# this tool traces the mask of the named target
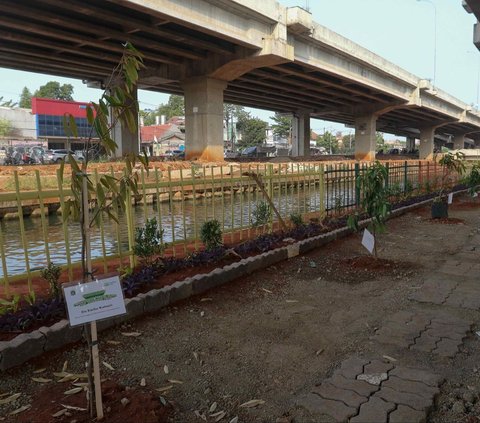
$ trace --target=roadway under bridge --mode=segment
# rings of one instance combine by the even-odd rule
[[[435,134],[453,136],[455,148],[463,148],[466,136],[480,145],[480,115],[468,105],[362,47],[313,21],[310,13],[298,7],[287,8],[272,0],[107,0],[100,2],[92,0],[2,0],[0,19],[0,62],[2,67],[82,79],[94,85],[102,86],[123,53],[122,43],[129,41],[145,55],[146,69],[141,72],[138,88],[185,96],[186,120],[186,159],[223,160],[223,102],[294,114],[294,155],[309,155],[310,117],[347,124],[355,128],[356,159],[371,160],[375,158],[375,132],[379,131],[406,136],[408,145],[420,138],[420,158],[430,158],[433,154]],[[115,133],[121,154],[138,149],[138,138],[117,127]]]

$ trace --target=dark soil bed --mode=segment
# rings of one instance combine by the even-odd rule
[[[126,388],[111,380],[107,380],[102,384],[103,400],[105,419],[101,422],[110,423],[127,423],[131,422],[154,423],[163,423],[167,422],[172,409],[162,405],[159,395],[141,387]],[[8,421],[22,423],[44,423],[71,422],[84,423],[96,421],[90,417],[89,412],[65,408],[63,405],[84,409],[88,409],[85,392],[67,396],[63,393],[73,387],[66,383],[60,383],[50,382],[34,393],[30,408],[16,416],[10,416]],[[63,415],[56,417],[52,416],[65,410]],[[124,401],[125,405],[121,402],[125,397]]]
[[[457,225],[461,224],[461,225],[465,224],[465,221],[462,219],[456,218],[452,218],[448,217],[450,218],[432,218],[428,220],[432,223],[440,224]]]

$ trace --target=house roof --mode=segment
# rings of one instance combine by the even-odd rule
[[[166,123],[168,124],[160,125],[142,126],[140,129],[141,138],[142,142],[150,142],[159,141],[174,134],[179,134],[183,135],[178,126],[171,123]]]

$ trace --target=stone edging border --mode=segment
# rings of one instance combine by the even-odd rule
[[[200,295],[209,290],[261,269],[271,266],[279,262],[305,253],[333,241],[347,236],[353,233],[347,226],[330,232],[306,239],[287,246],[278,248],[259,255],[247,258],[235,263],[214,270],[207,274],[199,274],[160,289],[155,289],[125,300],[127,314],[119,317],[97,322],[98,331],[102,331],[119,324],[147,313],[154,313],[167,306],[195,295]],[[23,363],[46,352],[61,348],[69,344],[80,341],[83,337],[83,326],[70,327],[67,319],[63,319],[49,327],[43,327],[31,332],[21,334],[9,341],[0,341],[0,371],[4,371]],[[393,210],[389,215],[388,219],[400,216],[409,211],[433,202],[434,198]],[[359,228],[363,229],[369,224],[370,219],[359,222]],[[456,195],[467,191],[461,190],[454,193]]]

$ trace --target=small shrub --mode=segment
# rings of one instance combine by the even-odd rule
[[[361,206],[362,210],[372,220],[368,227],[374,238],[374,254],[377,258],[377,233],[385,231],[385,223],[390,207],[387,191],[385,184],[388,174],[387,168],[378,161],[361,174],[356,182],[357,186],[362,192]],[[348,227],[356,231],[359,229],[358,223],[360,217],[358,213],[348,217]]]
[[[40,273],[41,277],[47,281],[49,285],[49,289],[50,295],[54,298],[60,298],[60,287],[59,280],[61,273],[61,267],[51,262],[43,269],[42,269]]]
[[[409,198],[412,194],[414,192],[414,188],[413,184],[409,181],[407,180],[404,187],[404,194],[405,198]]]
[[[269,205],[264,201],[259,201],[261,202],[258,202],[255,208],[252,212],[253,221],[252,222],[252,226],[256,227],[260,226],[265,225],[269,222],[271,214],[271,209]]]
[[[5,315],[11,313],[16,313],[18,310],[20,305],[21,297],[21,296],[17,294],[13,296],[11,300],[1,299],[0,297],[0,315]]]
[[[212,219],[214,220],[207,221],[202,224],[200,232],[200,237],[203,244],[204,244],[207,251],[213,250],[223,245],[223,240],[221,226],[217,219]]]
[[[298,213],[292,213],[290,216],[290,220],[294,226],[294,227],[298,228],[304,226],[305,224],[303,220],[302,215]]]
[[[469,195],[474,196],[477,194],[477,191],[480,185],[480,165],[479,163],[475,163],[472,167],[468,175],[464,178],[464,182],[467,187]]]
[[[343,205],[343,199],[341,196],[337,195],[334,199],[334,203],[333,208],[335,212],[335,214],[340,215],[342,211]]]
[[[134,254],[139,257],[143,264],[149,265],[152,263],[155,256],[163,254],[166,245],[162,242],[163,236],[163,229],[159,228],[156,218],[147,219],[144,228],[136,228],[135,233],[135,237]]]

